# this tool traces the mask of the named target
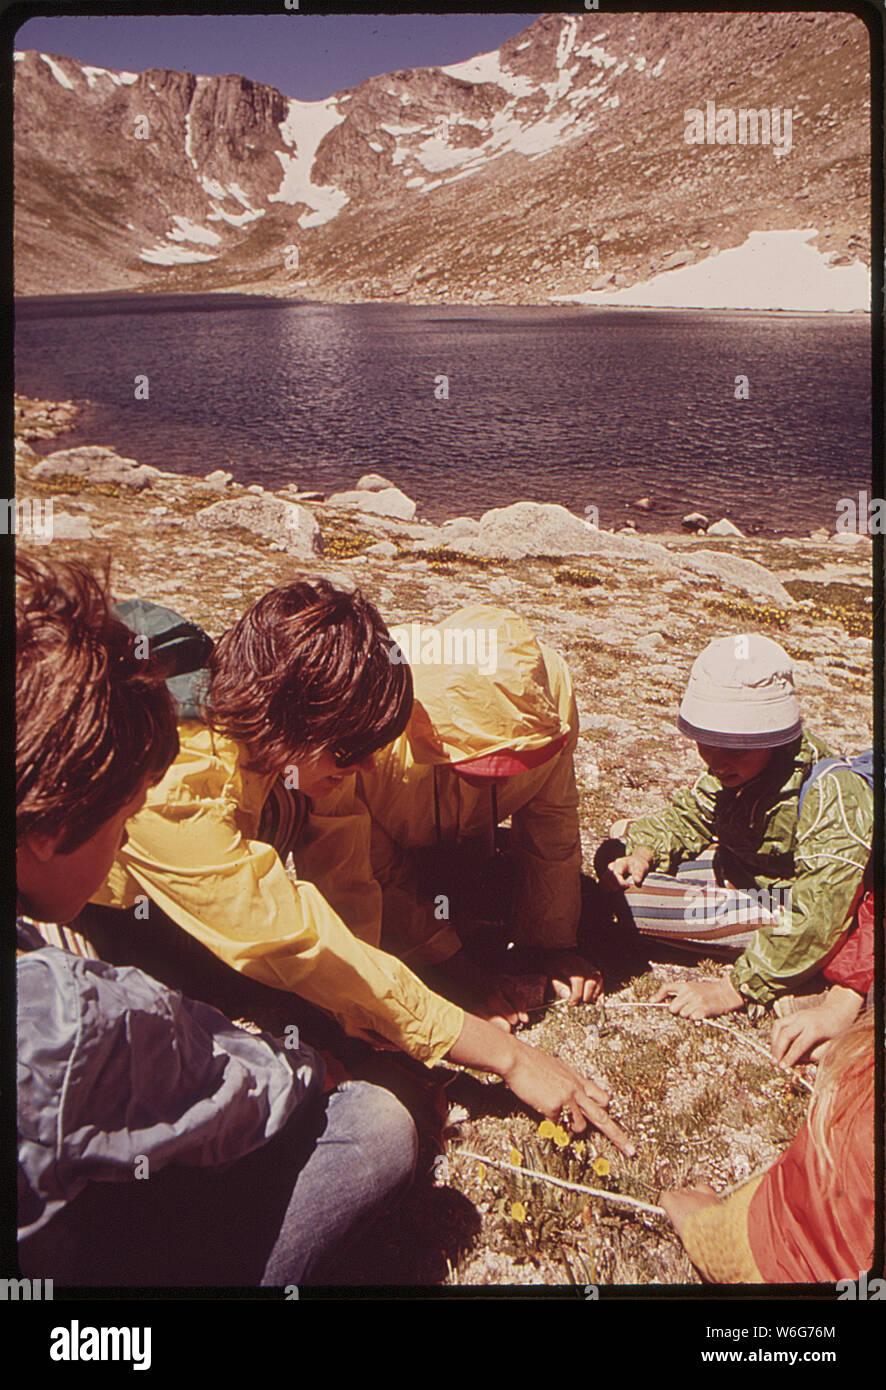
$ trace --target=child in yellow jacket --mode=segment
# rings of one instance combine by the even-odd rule
[[[578,735],[578,718],[571,679],[565,660],[535,636],[518,614],[485,604],[459,610],[437,625],[413,623],[393,628],[391,635],[411,667],[416,699],[406,729],[355,773],[354,793],[372,815],[371,852],[373,877],[382,889],[382,941],[415,968],[435,967],[433,978],[480,998],[479,1009],[513,1019],[520,1002],[507,977],[488,977],[464,955],[458,924],[450,918],[448,893],[434,891],[421,897],[417,865],[424,850],[443,850],[438,888],[446,887],[446,871],[467,874],[494,851],[497,827],[510,818],[509,850],[512,872],[511,931],[524,963],[549,978],[555,991],[573,1002],[591,1001],[602,991],[598,971],[576,951],[580,911],[581,844],[573,755]],[[473,859],[459,859],[459,849],[473,851]],[[333,811],[333,801],[324,801],[317,810]]]
[[[294,992],[333,1015],[349,1035],[400,1050],[431,1065],[443,1058],[498,1073],[521,1099],[554,1119],[564,1106],[581,1132],[588,1117],[627,1151],[633,1147],[605,1112],[607,1095],[558,1059],[531,1048],[427,988],[402,961],[380,949],[381,889],[373,879],[370,860],[371,820],[354,790],[354,770],[403,731],[412,713],[413,691],[409,666],[391,657],[391,638],[375,609],[360,595],[337,590],[325,580],[289,583],[265,595],[217,643],[211,655],[205,721],[185,720],[179,726],[180,754],[133,821],[103,890],[93,901],[137,912],[153,901],[176,923],[234,969],[269,986]],[[337,789],[335,815],[322,814],[323,798]],[[294,854],[293,872],[283,866],[288,850]]]

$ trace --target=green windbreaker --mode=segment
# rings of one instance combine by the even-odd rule
[[[820,740],[804,732],[797,751],[779,749],[765,771],[739,788],[726,788],[710,773],[703,774],[690,789],[680,789],[666,811],[630,822],[626,837],[628,855],[645,846],[655,855],[655,869],[673,874],[680,863],[696,857],[717,840],[721,868],[726,881],[739,888],[777,892],[791,904],[777,925],[759,929],[731,972],[733,986],[753,1005],[768,1005],[823,967],[849,929],[871,852],[873,828],[873,795],[864,779],[846,768],[831,769],[813,782],[798,816],[799,792],[816,761],[834,755]]]

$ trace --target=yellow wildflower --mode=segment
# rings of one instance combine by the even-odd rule
[[[517,1201],[511,1204],[510,1215],[512,1219],[522,1223],[526,1221],[527,1214],[526,1209],[522,1202]]]
[[[522,1165],[522,1154],[513,1146],[510,1151],[510,1162],[515,1165]]]
[[[570,1136],[563,1127],[557,1126],[552,1137],[555,1144],[560,1148],[565,1148],[570,1142]]]
[[[486,1166],[482,1163],[478,1163],[478,1176],[481,1182],[485,1180],[487,1171]]]
[[[593,1169],[598,1176],[603,1177],[609,1175],[611,1170],[609,1162],[604,1157],[600,1156],[594,1160]]]
[[[538,1133],[541,1138],[546,1139],[552,1138],[555,1135],[556,1127],[551,1120],[545,1119],[538,1125]]]

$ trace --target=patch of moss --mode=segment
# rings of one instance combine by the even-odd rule
[[[746,599],[719,596],[704,599],[706,607],[714,613],[731,618],[753,627],[771,627],[782,630],[790,625],[790,614],[785,610]]]
[[[71,496],[76,496],[82,493],[91,493],[118,498],[125,495],[136,496],[135,490],[121,488],[119,485],[99,482],[72,474],[54,474],[28,479],[28,487],[42,494],[55,494],[61,492]]]
[[[589,588],[601,586],[603,582],[599,576],[587,569],[567,566],[562,566],[555,571],[555,579],[560,583],[582,588]]]
[[[368,541],[355,536],[347,536],[337,535],[324,540],[324,555],[330,559],[348,559],[363,553],[367,547]]]
[[[189,490],[185,495],[176,497],[167,503],[171,512],[181,515],[193,515],[220,500],[220,494],[215,489],[199,489]]]
[[[329,559],[342,560],[349,559],[361,554],[379,538],[347,521],[340,519],[325,521],[321,528],[324,556]]]
[[[865,587],[841,582],[819,583],[803,580],[786,581],[785,587],[795,600],[809,602],[813,606],[807,610],[815,619],[825,622],[837,622],[852,636],[871,636],[872,624],[870,596]]]
[[[435,546],[423,552],[423,558],[427,560],[433,568],[447,567],[456,564],[462,564],[471,565],[483,568],[490,566],[493,562],[490,558],[447,549],[441,546]]]

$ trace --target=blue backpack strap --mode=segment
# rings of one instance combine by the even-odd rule
[[[837,767],[845,767],[863,778],[873,790],[874,776],[873,749],[869,748],[851,759],[839,757],[830,757],[821,759],[812,765],[810,773],[800,791],[798,803],[798,818],[801,813],[806,796],[814,782],[831,769]]]
[[[863,778],[873,790],[875,777],[874,764],[874,751],[872,747],[853,757],[850,763],[851,768],[855,773]]]
[[[113,606],[114,614],[137,634],[148,638],[149,650],[166,673],[166,684],[175,704],[179,720],[203,718],[201,708],[207,696],[209,679],[207,663],[214,644],[202,628],[170,609],[149,600],[137,598],[121,601]]]

